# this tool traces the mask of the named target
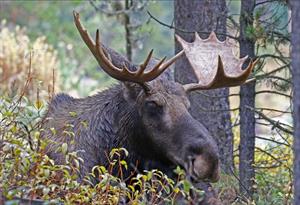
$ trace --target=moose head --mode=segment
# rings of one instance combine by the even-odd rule
[[[153,50],[152,50],[141,65],[136,66],[126,60],[118,54],[109,48],[105,47],[100,40],[99,30],[96,31],[96,37],[95,42],[90,36],[86,30],[81,24],[78,13],[74,12],[74,18],[76,26],[83,40],[98,62],[100,66],[107,74],[121,82],[122,96],[126,102],[126,106],[120,109],[126,110],[127,114],[116,122],[117,126],[126,126],[132,128],[125,144],[145,159],[155,160],[172,165],[178,165],[182,167],[194,178],[198,180],[202,180],[217,181],[219,177],[219,158],[218,149],[216,143],[211,135],[203,125],[193,118],[189,111],[190,104],[187,95],[190,91],[219,88],[229,86],[236,86],[244,83],[256,63],[251,61],[246,69],[242,70],[242,67],[247,58],[238,59],[232,53],[232,46],[228,40],[222,42],[217,39],[215,33],[211,33],[207,39],[201,39],[196,32],[195,37],[195,41],[191,43],[186,42],[178,36],[175,37],[184,49],[166,62],[166,57],[159,61],[152,58]],[[199,82],[183,85],[168,79],[164,76],[163,72],[167,69],[180,57],[185,54]],[[124,136],[124,132],[125,128],[119,127],[116,135]]]

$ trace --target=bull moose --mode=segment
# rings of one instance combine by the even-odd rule
[[[247,58],[238,59],[232,53],[232,46],[227,40],[223,42],[219,41],[214,32],[206,39],[201,39],[196,32],[194,42],[188,43],[178,36],[175,37],[184,49],[168,60],[164,59],[158,60],[152,57],[153,49],[149,54],[144,62],[138,67],[113,50],[103,45],[100,40],[99,30],[97,29],[95,43],[79,20],[79,14],[74,11],[74,18],[75,24],[83,40],[98,62],[101,68],[109,75],[121,83],[95,95],[85,98],[77,99],[65,94],[58,94],[51,102],[44,120],[45,136],[56,142],[48,146],[47,152],[55,161],[62,162],[62,154],[55,151],[63,143],[69,143],[70,150],[84,150],[78,154],[84,161],[80,166],[80,172],[82,177],[91,171],[94,166],[99,164],[107,165],[107,159],[104,153],[116,147],[125,147],[129,152],[129,163],[136,164],[138,170],[156,168],[165,170],[173,169],[174,165],[179,165],[197,180],[206,180],[214,182],[219,179],[219,157],[217,145],[210,133],[202,124],[193,118],[189,111],[190,104],[187,94],[192,91],[240,85],[247,79],[255,63],[250,60],[248,67],[243,70],[242,66]],[[199,82],[183,85],[172,80],[163,72],[184,54],[188,59]],[[70,143],[63,133],[67,124],[72,125],[75,143]],[[56,134],[49,132],[50,128],[55,128]],[[87,123],[86,127],[81,126],[82,121]],[[69,112],[76,112],[72,117]]]

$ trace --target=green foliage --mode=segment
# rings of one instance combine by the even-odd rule
[[[222,174],[220,180],[216,185],[216,189],[219,193],[219,197],[224,204],[238,204],[264,205],[271,204],[278,205],[287,204],[292,204],[293,198],[293,173],[292,169],[293,165],[293,153],[292,146],[293,136],[282,132],[275,127],[271,128],[273,132],[268,138],[271,141],[263,141],[259,139],[256,139],[255,160],[253,166],[255,170],[255,177],[254,182],[255,193],[252,201],[240,194],[239,190],[240,188],[240,183],[238,166],[239,162],[239,141],[240,139],[239,126],[233,128],[234,138],[234,148],[235,152],[234,159],[235,168],[233,174]]]
[[[262,149],[256,149],[256,160],[255,164],[256,170],[256,180],[255,178],[257,193],[255,196],[256,204],[261,205],[266,204],[266,202],[273,204],[292,204],[292,185],[293,173],[292,169],[293,165],[293,153],[292,148],[285,145],[275,145],[270,143]],[[286,134],[285,138],[287,142],[292,143],[292,136]]]

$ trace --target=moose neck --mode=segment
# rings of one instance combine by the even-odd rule
[[[118,148],[122,147],[128,150],[130,154],[129,157],[131,158],[136,158],[134,147],[131,145],[132,139],[140,133],[141,127],[141,120],[138,114],[138,112],[134,103],[130,103],[125,99],[124,94],[124,90],[122,85],[116,85],[111,88],[104,91],[94,96],[88,98],[89,100],[86,105],[89,107],[93,107],[89,112],[91,122],[95,122],[93,129],[95,129],[95,133],[100,133],[95,137],[95,141],[99,146],[99,147],[103,148],[109,152],[112,148]],[[91,102],[94,105],[87,105]],[[135,159],[128,159],[133,160]]]

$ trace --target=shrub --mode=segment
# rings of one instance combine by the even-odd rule
[[[24,94],[32,99],[38,92],[41,96],[45,96],[53,92],[58,89],[57,83],[58,81],[58,74],[57,72],[59,64],[57,57],[57,53],[52,46],[46,43],[46,36],[39,37],[32,42],[26,33],[26,29],[16,26],[12,29],[7,26],[5,21],[3,20],[0,26],[0,40],[1,44],[0,49],[0,91],[3,93],[7,93],[13,96],[14,94],[18,93],[23,86],[27,84],[28,88]]]

